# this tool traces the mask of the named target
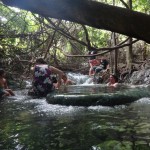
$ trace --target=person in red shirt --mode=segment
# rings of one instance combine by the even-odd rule
[[[89,61],[89,65],[90,67],[89,72],[89,76],[93,75],[94,73],[93,67],[99,65],[99,63],[97,59],[95,58],[97,57],[93,55],[98,53],[97,52],[96,50],[91,50],[93,51],[89,51],[89,55],[91,55]]]
[[[93,67],[101,65],[100,64],[100,60],[98,59],[91,59],[93,60],[89,60],[90,67],[89,72],[89,76],[94,75],[94,72]]]

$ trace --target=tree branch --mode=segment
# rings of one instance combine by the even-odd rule
[[[103,52],[91,55],[69,55],[63,52],[64,55],[68,57],[87,57],[96,56],[103,55],[117,49],[125,47],[130,45],[131,44],[135,43],[139,40],[135,40],[133,41],[131,42],[133,43],[121,45],[119,43],[119,47],[118,45],[114,47],[108,48],[101,48],[101,50],[106,50]]]

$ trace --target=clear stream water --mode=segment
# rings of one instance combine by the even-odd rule
[[[100,106],[88,107],[66,106],[48,104],[44,98],[40,99],[34,99],[28,96],[27,95],[27,90],[20,90],[15,92],[17,96],[9,98],[0,101],[0,150],[150,150],[150,98],[143,98],[133,103],[127,105],[123,105],[114,107],[104,107]],[[78,93],[83,92],[98,92],[101,86],[71,86],[68,92],[73,92]],[[90,90],[95,89],[92,91]]]

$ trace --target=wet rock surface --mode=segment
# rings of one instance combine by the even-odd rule
[[[130,80],[131,84],[137,84],[135,85],[144,84],[150,84],[150,68],[148,69],[143,69],[138,71],[134,71],[132,75],[131,76]]]

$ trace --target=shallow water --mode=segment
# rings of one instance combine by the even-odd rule
[[[133,103],[127,105],[123,105],[115,107],[104,107],[100,106],[88,107],[75,107],[71,106],[51,105],[46,102],[45,98],[41,99],[34,99],[28,96],[27,95],[27,90],[20,91],[16,91],[16,97],[8,98],[0,102],[0,150],[114,150],[149,150],[150,148],[150,98],[143,98]],[[100,88],[99,85],[92,87],[87,85],[81,86],[73,86],[68,88],[67,92],[81,93],[90,91],[91,93],[98,92],[109,92],[104,88]]]
[[[121,85],[116,88],[112,87],[109,87],[103,84],[78,84],[80,85],[76,85],[64,86],[60,89],[58,93],[62,93],[75,94],[85,94],[83,93],[88,94],[107,93],[114,93],[120,91],[129,90],[127,89],[132,89],[132,87],[127,85]]]

